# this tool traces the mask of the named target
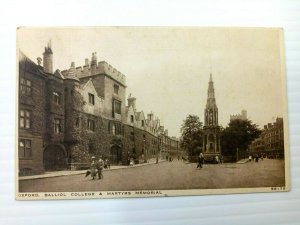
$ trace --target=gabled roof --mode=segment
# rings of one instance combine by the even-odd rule
[[[34,73],[38,75],[42,75],[46,76],[46,74],[43,70],[43,67],[35,64],[31,59],[29,59],[20,49],[19,54],[19,70],[23,70],[28,71]]]
[[[103,97],[99,96],[97,90],[96,90],[94,85],[92,79],[87,80],[85,83],[81,83],[80,85],[80,88],[84,90],[85,89],[89,87],[92,88],[94,93],[97,93],[97,95],[100,99],[101,98]]]

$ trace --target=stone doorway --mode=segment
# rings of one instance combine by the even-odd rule
[[[121,147],[117,145],[113,145],[110,150],[110,162],[113,164],[117,165],[121,163],[122,159],[122,149]]]
[[[53,171],[62,170],[66,170],[68,166],[67,163],[67,155],[65,149],[62,145],[50,145],[45,148],[43,158],[44,167],[46,171]]]

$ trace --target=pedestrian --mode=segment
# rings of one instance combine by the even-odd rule
[[[258,158],[258,154],[256,154],[255,157],[255,162],[258,162],[259,156]]]
[[[217,154],[215,157],[215,163],[218,164],[219,164],[219,158]]]
[[[98,177],[99,179],[103,179],[103,176],[102,171],[104,166],[104,162],[102,158],[102,156],[100,156],[98,162],[97,161],[96,165],[98,172]]]
[[[90,167],[90,168],[86,173],[85,177],[89,176],[90,174],[93,180],[94,180],[96,176],[98,171],[97,168],[95,161],[95,157],[93,155],[92,160]]]
[[[202,153],[200,153],[198,157],[198,161],[197,168],[200,168],[198,167],[202,168],[203,166],[204,158]]]
[[[134,164],[134,160],[131,156],[130,160],[130,164],[128,165],[133,166]]]
[[[127,159],[127,165],[130,165],[130,156],[128,156]]]
[[[105,158],[104,163],[104,169],[107,169],[108,167],[107,162],[107,158]]]
[[[223,164],[223,157],[224,156],[220,155],[220,163]]]
[[[252,160],[252,156],[250,154],[248,160],[250,163]]]
[[[108,169],[110,169],[110,161],[107,157],[106,159],[106,164]]]

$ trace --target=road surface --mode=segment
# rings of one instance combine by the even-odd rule
[[[148,165],[140,167],[133,167],[124,169],[112,170],[105,170],[103,174],[105,179],[99,180],[93,180],[89,177],[85,178],[84,174],[40,179],[19,181],[19,186],[20,192],[64,192],[87,191],[116,191],[139,190],[155,190],[159,189],[163,190],[186,189],[204,189],[237,188],[268,187],[285,186],[284,167],[284,160],[264,159],[263,161],[255,162],[249,162],[242,164],[207,164],[201,169],[196,169],[196,164],[192,163],[187,163],[182,161],[164,162],[157,164]]]

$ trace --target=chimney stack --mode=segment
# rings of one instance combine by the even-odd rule
[[[53,53],[51,47],[51,41],[49,42],[47,47],[45,47],[45,52],[43,54],[43,63],[44,71],[48,73],[53,73]]]
[[[91,63],[91,67],[96,66],[97,66],[97,57],[96,52],[93,52],[92,54]]]
[[[85,60],[85,66],[89,66],[89,59],[87,57]]]
[[[131,96],[131,93],[128,97],[127,102],[128,100],[128,107],[132,106],[135,112],[136,110],[136,98]]]
[[[153,113],[152,112],[148,114],[147,113],[148,120],[151,121],[153,120]]]

